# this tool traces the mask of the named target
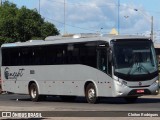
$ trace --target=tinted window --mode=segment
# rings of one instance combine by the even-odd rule
[[[92,43],[94,44],[88,46],[88,43],[80,43],[72,44],[52,45],[34,46],[22,47],[6,48],[2,48],[2,56],[3,66],[9,66],[28,65],[47,65],[66,64],[82,64],[94,67],[96,67],[97,61],[96,62],[97,56],[96,50],[97,42]]]

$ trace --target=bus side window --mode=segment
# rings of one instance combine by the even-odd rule
[[[108,60],[107,60],[108,72],[107,70],[108,75],[112,76],[112,53],[111,49],[108,49],[107,54],[108,52]]]
[[[103,71],[103,72],[107,73],[107,53],[106,49],[99,49],[98,52],[98,58],[97,63],[98,61],[98,66],[97,66],[99,70]]]
[[[98,48],[97,51],[97,68],[102,71],[109,75],[110,76],[112,76],[112,54],[110,49],[108,50],[105,48]]]

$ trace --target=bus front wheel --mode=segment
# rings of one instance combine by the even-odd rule
[[[85,96],[88,103],[90,103],[94,104],[98,102],[98,100],[95,86],[93,83],[89,83],[86,88],[85,91]]]
[[[29,88],[29,93],[32,101],[36,102],[39,101],[40,95],[39,94],[37,85],[34,83],[32,83]]]

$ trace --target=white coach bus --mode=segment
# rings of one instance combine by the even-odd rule
[[[60,97],[66,100],[72,100],[79,96],[85,96],[88,103],[96,103],[100,97],[120,97],[124,98],[128,102],[135,102],[138,97],[145,95],[157,95],[159,90],[158,69],[154,47],[152,41],[148,38],[140,36],[118,36],[106,35],[102,36],[91,34],[80,34],[78,35],[73,35],[73,37],[57,37],[59,36],[52,37],[48,37],[45,41],[41,40],[35,42],[33,41],[4,44],[1,46],[2,52],[2,65],[1,69],[2,83],[2,87],[3,91],[7,91],[20,94],[29,94],[33,102],[34,101],[38,101],[45,98],[45,96],[50,95],[55,95]]]

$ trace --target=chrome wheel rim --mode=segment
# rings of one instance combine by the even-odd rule
[[[92,87],[90,90],[89,88],[88,94],[88,98],[91,100],[95,98],[95,91]]]
[[[31,94],[32,98],[36,98],[37,94],[37,92],[35,88],[34,88],[31,90]]]

